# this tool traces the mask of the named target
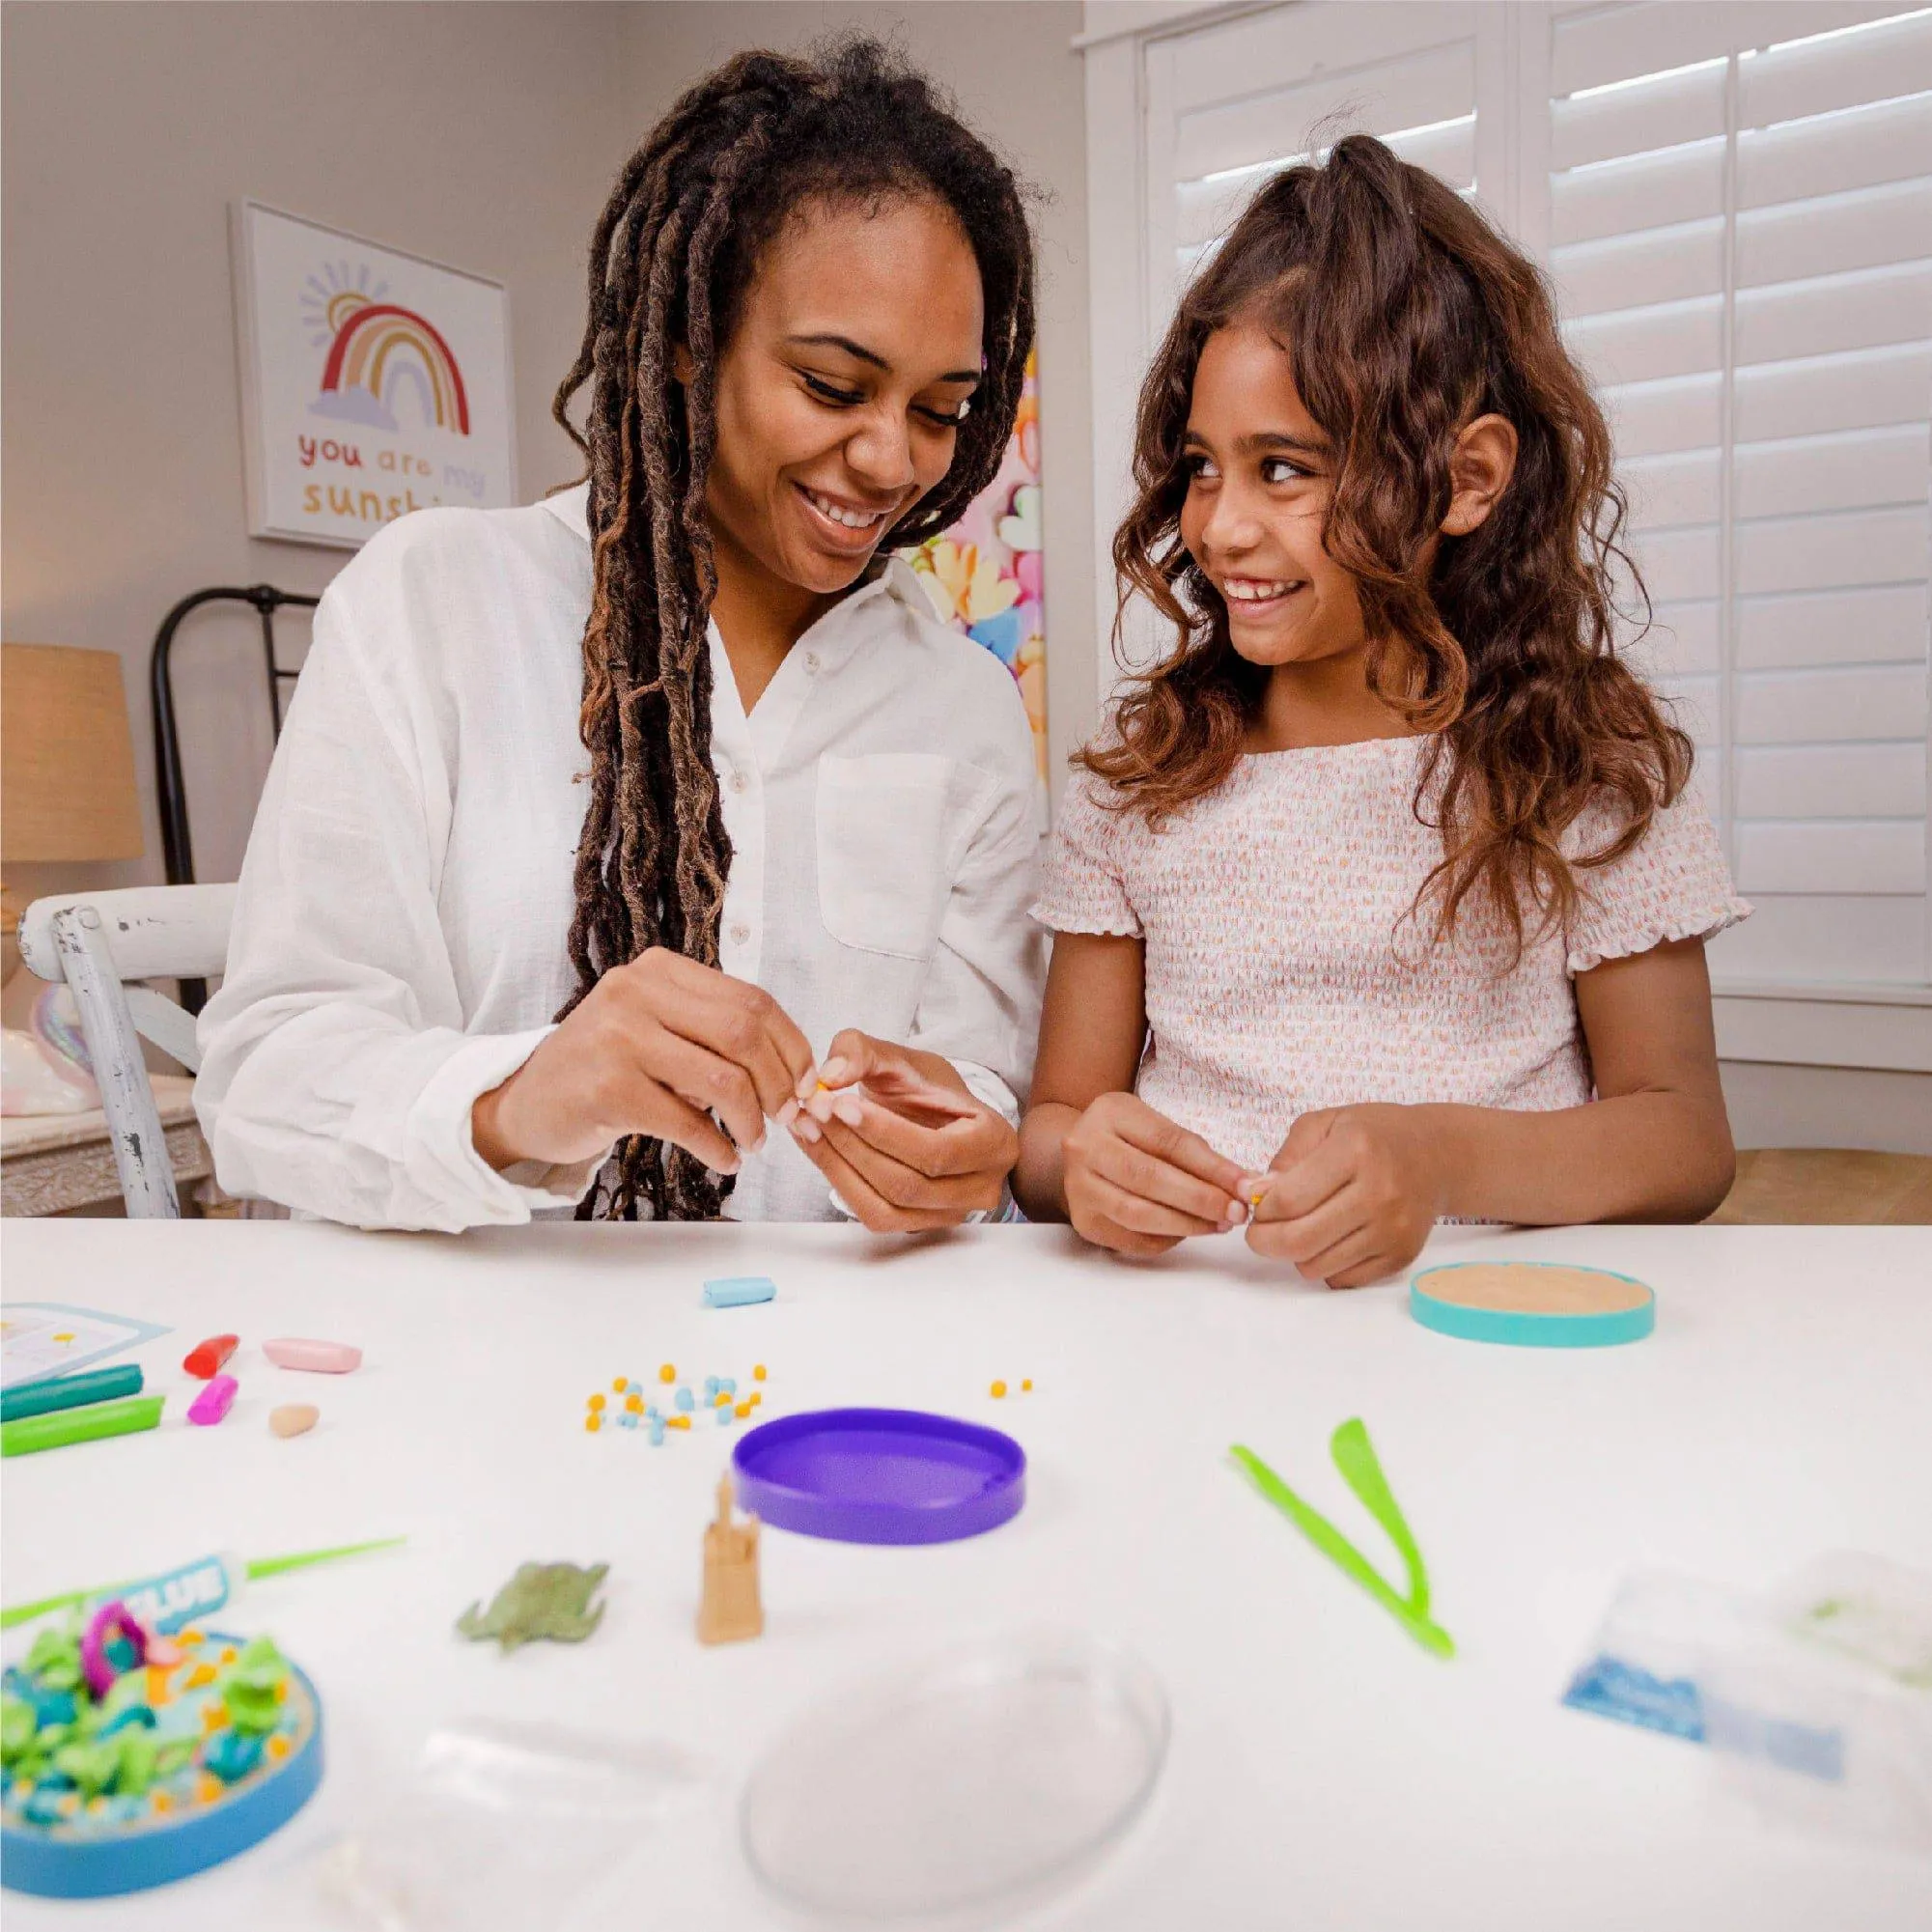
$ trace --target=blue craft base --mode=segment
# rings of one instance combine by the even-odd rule
[[[1582,1267],[1566,1263],[1450,1263],[1420,1272],[1410,1283],[1411,1313],[1421,1326],[1453,1337],[1502,1345],[1563,1348],[1611,1346],[1637,1341],[1652,1333],[1655,1324],[1655,1294],[1646,1284],[1613,1271]],[[1585,1314],[1489,1309],[1451,1302],[1428,1294],[1425,1285],[1431,1278],[1468,1266],[1556,1267],[1620,1280],[1643,1290],[1644,1299],[1632,1308]]]
[[[137,1827],[98,1835],[59,1835],[49,1831],[9,1826],[0,1833],[0,1887],[21,1893],[63,1898],[102,1897],[143,1890],[180,1880],[221,1863],[259,1843],[294,1816],[319,1789],[323,1770],[322,1704],[309,1678],[292,1664],[289,1670],[309,1700],[314,1725],[302,1746],[271,1773],[217,1804],[183,1814],[143,1819]],[[210,1644],[239,1641],[210,1632]]]

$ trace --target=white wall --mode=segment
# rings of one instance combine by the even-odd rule
[[[14,892],[161,879],[146,680],[154,630],[182,593],[216,582],[321,590],[348,553],[247,538],[227,227],[229,203],[243,195],[507,282],[512,305],[520,479],[526,495],[573,475],[571,447],[548,421],[548,402],[582,326],[582,255],[619,156],[618,13],[602,5],[273,4],[30,4],[10,0],[4,11],[4,634],[11,640],[110,648],[123,656],[145,808],[148,854],[126,867],[10,869]],[[253,613],[239,607],[183,631],[177,679],[199,877],[235,878],[271,742]]]

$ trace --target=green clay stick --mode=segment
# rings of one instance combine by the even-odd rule
[[[1401,1622],[1423,1647],[1445,1659],[1456,1654],[1453,1639],[1429,1614],[1430,1589],[1421,1553],[1386,1480],[1363,1423],[1355,1417],[1339,1426],[1331,1439],[1330,1453],[1344,1480],[1386,1532],[1404,1563],[1408,1578],[1408,1595],[1399,1595],[1349,1539],[1316,1510],[1296,1495],[1267,1464],[1242,1444],[1229,1451],[1262,1496],[1298,1526],[1317,1549]]]
[[[18,1417],[0,1423],[0,1456],[10,1457],[103,1438],[153,1429],[158,1425],[165,1398],[160,1395],[131,1395],[113,1400]]]

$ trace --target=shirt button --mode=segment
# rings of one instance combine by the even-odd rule
[[[735,793],[742,794],[747,789],[748,779],[742,769],[734,768],[729,780],[730,789]]]
[[[751,936],[748,924],[740,920],[731,926],[729,936],[735,945],[742,946],[748,943]]]

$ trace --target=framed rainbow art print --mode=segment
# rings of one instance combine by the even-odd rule
[[[518,501],[507,290],[500,284],[246,201],[234,205],[231,224],[249,530],[253,536],[353,548],[400,514],[435,504],[504,508]]]

